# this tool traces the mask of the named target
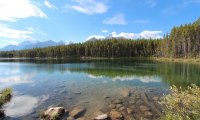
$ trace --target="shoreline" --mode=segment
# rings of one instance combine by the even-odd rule
[[[179,63],[194,64],[199,64],[200,66],[200,58],[170,58],[160,57],[162,58],[156,57],[151,58],[151,59],[159,62],[164,62]]]
[[[133,59],[140,60],[138,59],[148,60],[152,60],[158,62],[164,62],[179,63],[195,64],[200,64],[200,58],[174,58],[168,57],[170,58],[164,57],[117,57],[119,58],[111,57],[69,57],[63,58],[65,57],[55,58],[49,57],[43,58],[37,57],[33,58],[21,57],[22,58],[18,57],[20,58],[0,58],[0,60],[57,60],[61,59],[59,60],[66,59],[73,59],[88,60],[110,60],[125,59]]]

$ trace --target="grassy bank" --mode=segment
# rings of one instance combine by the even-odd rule
[[[166,58],[160,57],[162,58],[156,57],[154,57],[150,59],[155,60],[159,62],[170,62],[183,63],[197,64],[200,64],[200,58]]]

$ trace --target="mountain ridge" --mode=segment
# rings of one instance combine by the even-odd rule
[[[32,41],[34,42],[30,41],[24,41],[20,43],[17,45],[8,45],[0,49],[0,51],[7,51],[18,50],[22,50],[36,48],[41,48],[53,46],[65,45],[65,42],[63,41],[56,42],[52,40],[48,40],[46,41]]]

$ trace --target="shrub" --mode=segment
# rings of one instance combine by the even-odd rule
[[[8,102],[10,101],[12,94],[11,96],[12,90],[11,88],[7,88],[1,91],[0,92],[0,107],[3,107],[1,106]]]
[[[177,86],[173,86],[169,89],[171,90],[171,94],[168,95],[164,97],[161,103],[163,105],[164,109],[164,114],[165,115],[161,116],[161,120],[195,120],[200,119],[200,89],[199,87],[195,85],[192,85],[188,87],[185,89],[175,87]]]

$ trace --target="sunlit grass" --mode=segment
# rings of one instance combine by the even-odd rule
[[[164,97],[163,101],[160,103],[163,105],[164,109],[164,114],[165,115],[161,116],[161,120],[195,120],[200,119],[200,89],[199,87],[195,85],[192,85],[187,88],[188,89],[177,88],[176,86],[172,86],[170,89],[171,90],[171,94]]]
[[[198,64],[200,64],[200,58],[153,58],[154,60],[162,62],[171,62],[184,63]]]

